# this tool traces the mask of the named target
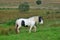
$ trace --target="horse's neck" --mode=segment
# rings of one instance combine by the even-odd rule
[[[33,16],[35,17],[31,17],[28,19],[38,22],[38,16]]]

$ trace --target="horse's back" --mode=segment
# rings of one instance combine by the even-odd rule
[[[16,20],[16,23],[21,26],[26,26],[26,25],[30,26],[34,26],[35,24],[34,18],[32,16],[31,18],[25,19],[23,18]]]
[[[21,19],[17,19],[16,22],[16,24],[19,24],[17,25],[21,24],[22,20],[24,20],[22,17]]]
[[[29,24],[29,20],[28,19],[24,19],[22,18],[17,20],[16,19],[16,23],[20,25],[28,25]]]

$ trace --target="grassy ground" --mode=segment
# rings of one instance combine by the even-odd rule
[[[1,20],[0,18],[1,22],[5,21],[4,22],[6,21],[6,23],[4,23],[0,24],[0,40],[60,40],[60,18],[59,20],[60,16],[59,15],[60,13],[56,14],[55,12],[54,16],[52,13],[54,13],[51,9],[51,12],[50,10],[48,14],[47,11],[49,10],[30,10],[29,13],[24,14],[23,12],[23,14],[17,10],[0,10],[0,16]],[[29,34],[28,31],[30,29],[23,27],[22,27],[19,34],[16,34],[14,31],[14,26],[15,28],[14,23],[15,22],[14,19],[21,17],[29,17],[34,15],[38,15],[41,16],[39,15],[43,16],[44,20],[44,24],[42,25],[37,25],[37,32],[35,32],[31,31],[33,32]],[[4,19],[5,19],[5,20],[4,21]]]
[[[31,31],[33,32],[29,34],[28,31],[29,30],[24,27],[22,27],[20,31],[22,31],[18,34],[15,34],[3,35],[0,36],[0,40],[60,40],[60,23],[59,25],[60,21],[57,21],[57,25],[54,21],[55,20],[51,21],[46,21],[45,19],[46,23],[45,21],[43,25],[37,25],[37,32],[35,32]],[[59,23],[58,24],[58,22],[59,22]],[[7,25],[6,24],[6,26],[7,26]]]

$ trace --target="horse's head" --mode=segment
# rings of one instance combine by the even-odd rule
[[[38,18],[38,22],[41,24],[43,24],[43,19],[40,15]]]

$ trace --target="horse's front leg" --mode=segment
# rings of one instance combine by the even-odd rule
[[[30,26],[29,32],[30,34],[33,26]]]

